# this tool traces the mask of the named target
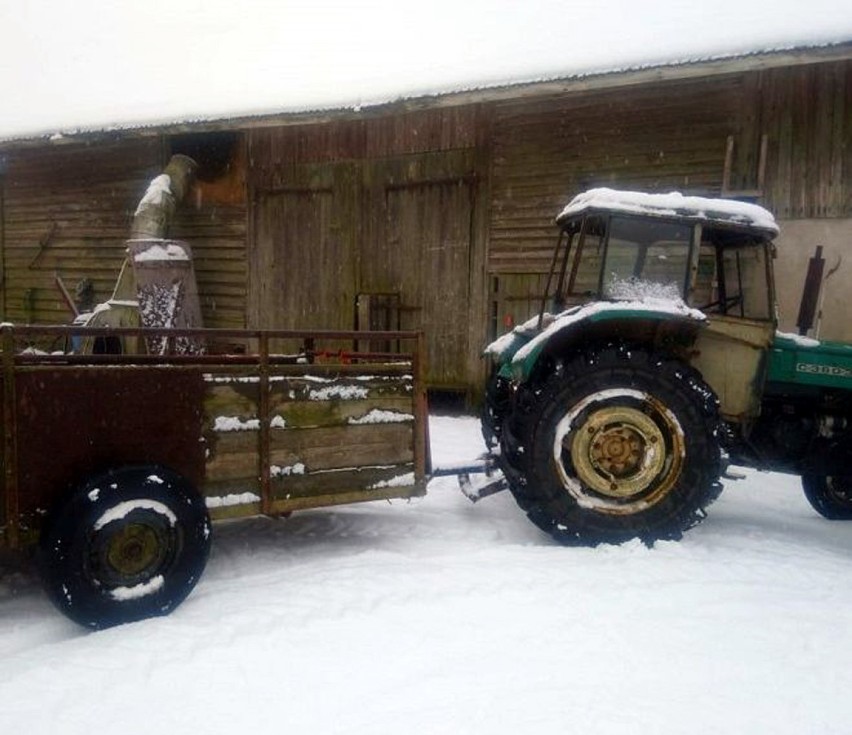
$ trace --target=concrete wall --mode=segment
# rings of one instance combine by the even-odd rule
[[[796,321],[809,261],[818,245],[822,245],[825,262],[825,279],[822,294],[821,318],[808,335],[830,340],[852,342],[852,218],[810,219],[778,221],[782,232],[777,239],[778,253],[775,266],[780,322],[779,327],[782,331],[797,332]],[[828,275],[839,263],[839,267],[832,275]]]

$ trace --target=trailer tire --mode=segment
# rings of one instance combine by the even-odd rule
[[[184,478],[165,467],[148,465],[124,467],[91,477],[74,491],[50,513],[42,531],[38,553],[39,568],[47,595],[56,607],[69,618],[84,626],[99,629],[169,613],[183,601],[196,584],[205,567],[210,547],[210,520],[204,501]]]
[[[826,519],[833,520],[852,520],[852,475],[828,475],[808,473],[802,476],[802,483],[805,496],[813,508]]]
[[[556,370],[543,382],[528,416],[517,422],[527,436],[523,437],[525,459],[521,464],[523,482],[509,483],[518,501],[533,522],[565,545],[594,545],[600,543],[620,543],[636,537],[649,545],[658,540],[676,540],[706,516],[705,508],[719,496],[721,464],[718,436],[718,400],[696,370],[675,359],[638,346],[606,345],[560,361]]]

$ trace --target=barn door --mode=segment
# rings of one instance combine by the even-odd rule
[[[303,329],[351,329],[356,279],[359,215],[352,203],[357,198],[353,193],[351,169],[341,165],[300,166],[282,177],[280,185],[255,192],[253,252],[250,259],[249,297],[251,324],[257,327]]]
[[[433,388],[459,388],[468,383],[467,367],[469,359],[472,223],[474,203],[474,180],[468,154],[427,154],[375,165],[368,177],[368,188],[374,200],[371,223],[365,238],[362,260],[362,288],[367,291],[399,293],[399,322],[402,329],[423,330],[427,343],[427,382]]]

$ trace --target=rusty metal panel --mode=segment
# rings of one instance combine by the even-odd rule
[[[91,474],[120,465],[153,463],[168,466],[197,486],[202,482],[204,470],[204,447],[202,440],[203,377],[199,371],[175,368],[67,367],[21,369],[16,379],[20,513],[23,525],[31,522],[39,510],[48,509],[74,484]]]

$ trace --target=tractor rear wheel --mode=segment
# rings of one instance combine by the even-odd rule
[[[679,539],[683,532],[705,518],[704,509],[719,495],[721,463],[717,434],[719,402],[694,368],[641,347],[609,346],[562,361],[541,387],[527,417],[516,422],[525,459],[518,466],[523,478],[509,485],[533,522],[564,544],[619,543],[636,537],[649,544],[661,539]]]
[[[812,507],[822,516],[831,520],[852,520],[852,475],[831,475],[805,474],[802,478],[802,483],[805,495]]]

